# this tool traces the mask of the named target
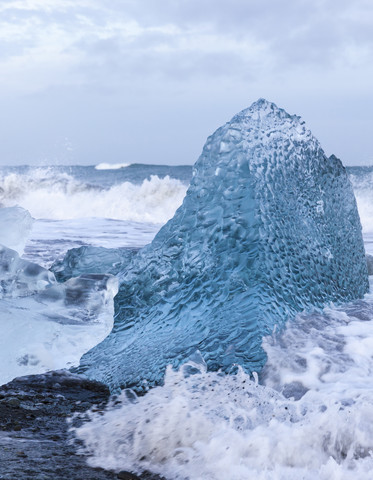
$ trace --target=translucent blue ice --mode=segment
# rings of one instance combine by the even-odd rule
[[[209,369],[229,372],[237,362],[247,371],[258,371],[265,362],[265,355],[261,347],[262,338],[300,311],[325,305],[328,301],[341,302],[361,297],[368,289],[368,278],[359,218],[352,189],[343,166],[335,156],[327,158],[320,145],[298,116],[291,116],[274,104],[261,99],[239,114],[209,137],[195,166],[194,175],[183,203],[174,216],[160,231],[151,244],[141,250],[120,274],[120,289],[115,302],[115,323],[112,332],[105,340],[82,357],[80,371],[92,378],[108,384],[112,390],[129,385],[139,390],[161,382],[167,365],[177,366],[196,351],[200,351]]]
[[[89,274],[70,279],[63,283],[58,283],[52,272],[37,264],[21,258],[15,250],[0,245],[0,385],[22,375],[42,373],[52,369],[68,368],[79,364],[80,357],[100,341],[105,338],[112,329],[114,308],[113,298],[117,292],[117,279],[111,275]]]
[[[86,246],[70,249],[66,254],[63,259],[55,262],[50,269],[55,275],[58,281],[65,281],[71,278],[84,274],[111,274],[116,275],[133,257],[136,253],[138,249],[132,248],[124,248],[110,249],[102,247]]]
[[[56,283],[53,273],[35,263],[30,262],[19,257],[16,251],[1,245],[0,246],[0,299],[7,298],[26,297],[34,294],[52,286]]]
[[[0,244],[15,251],[20,255],[22,254],[28,237],[31,230],[32,229],[33,219],[28,211],[18,206],[8,207],[0,207]],[[0,186],[0,193],[2,189]]]

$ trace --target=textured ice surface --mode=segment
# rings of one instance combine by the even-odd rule
[[[115,301],[115,324],[110,335],[82,358],[80,370],[90,377],[107,383],[113,390],[125,386],[134,386],[138,389],[161,382],[167,364],[177,366],[198,348],[201,352],[209,369],[230,371],[232,364],[238,363],[247,371],[256,371],[263,366],[266,357],[261,347],[262,337],[284,324],[285,320],[302,310],[321,306],[330,301],[339,302],[361,297],[369,288],[360,222],[352,189],[343,166],[335,156],[327,158],[317,141],[298,116],[292,116],[265,100],[259,100],[216,131],[206,142],[201,156],[195,165],[194,176],[183,203],[174,216],[160,231],[151,244],[140,251],[127,269],[120,274],[120,289]]]
[[[368,271],[369,276],[373,275],[373,255],[369,254],[366,254],[366,258]]]
[[[32,227],[33,219],[28,211],[15,205],[14,207],[0,208],[0,244],[17,251],[20,254],[22,254],[25,246],[26,241]]]
[[[78,276],[82,274],[91,273],[107,273],[115,275],[133,258],[138,249],[132,248],[128,248],[108,249],[103,247],[85,246],[78,248],[70,249],[62,260],[56,261],[50,268],[54,273],[56,277],[59,281],[64,281],[70,278]]]

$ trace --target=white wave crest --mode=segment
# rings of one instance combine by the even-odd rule
[[[162,179],[155,175],[139,184],[124,182],[107,189],[79,181],[68,174],[56,172],[51,169],[33,170],[32,174],[23,174],[11,173],[0,179],[0,203],[4,206],[10,206],[19,205],[28,210],[35,219],[55,219],[59,220],[96,217],[162,224],[173,216],[176,210],[181,204],[186,192],[187,186],[177,179],[173,179],[168,176]]]
[[[128,167],[131,164],[125,163],[116,163],[112,164],[108,163],[101,163],[95,166],[96,171],[97,170],[115,170]]]

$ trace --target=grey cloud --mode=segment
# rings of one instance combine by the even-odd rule
[[[256,66],[252,64],[248,65],[244,58],[236,52],[221,52],[217,51],[207,52],[203,50],[178,50],[175,39],[168,40],[164,35],[151,34],[142,36],[129,44],[125,43],[119,37],[86,43],[84,47],[85,53],[84,57],[76,68],[83,74],[87,72],[90,83],[95,82],[101,83],[110,76],[112,80],[116,81],[120,84],[126,79],[137,77],[151,79],[159,78],[165,81],[187,81],[200,78],[209,79],[218,77],[241,78],[253,75],[248,72],[255,70]],[[159,52],[155,47],[164,45],[175,47]]]
[[[371,28],[367,16],[373,18],[373,8],[364,0],[351,1],[317,0],[282,0],[229,0],[163,0],[159,3],[152,0],[92,0],[89,7],[77,3],[65,10],[47,11],[5,11],[8,21],[16,22],[36,18],[35,28],[47,28],[54,25],[64,30],[67,35],[81,37],[68,48],[79,56],[81,75],[87,67],[87,81],[92,82],[92,75],[101,75],[100,71],[95,72],[95,68],[107,67],[106,75],[128,74],[171,75],[179,79],[208,74],[208,68],[212,67],[211,75],[241,75],[241,79],[261,74],[260,65],[253,65],[247,60],[244,52],[230,51],[231,61],[227,52],[213,51],[196,51],[186,48],[189,36],[203,32],[209,38],[233,39],[239,44],[249,43],[266,46],[262,60],[268,69],[285,70],[294,66],[305,65],[315,68],[329,68],[342,59],[348,46],[373,51]],[[122,37],[119,25],[133,19],[145,30],[129,42]],[[168,25],[174,26],[177,30],[167,33],[153,30]],[[106,29],[110,37],[100,38],[100,33]],[[111,33],[110,28],[115,23],[117,28]],[[14,49],[8,48],[9,55],[14,54]]]
[[[373,19],[373,8],[370,3],[363,0],[352,2],[345,0],[338,1],[332,0],[285,0],[281,1],[271,0],[232,0],[228,2],[220,0],[165,0],[161,2],[128,0],[124,2],[114,2],[114,6],[124,12],[128,13],[140,23],[149,26],[168,24],[175,24],[184,29],[191,27],[210,28],[211,32],[221,36],[232,35],[238,39],[251,38],[269,43],[273,56],[289,64],[300,62],[313,64],[319,59],[325,62],[343,53],[344,45],[352,42],[369,46],[372,42],[371,23]]]

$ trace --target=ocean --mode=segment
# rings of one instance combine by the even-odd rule
[[[108,469],[158,473],[170,480],[219,480],[223,479],[308,480],[368,480],[372,478],[373,456],[373,293],[368,293],[364,298],[341,306],[329,305],[321,312],[300,314],[289,322],[282,332],[265,338],[262,344],[269,360],[259,375],[249,376],[237,366],[233,376],[207,371],[202,357],[198,356],[178,370],[168,369],[164,384],[139,397],[126,390],[104,413],[91,411],[88,420],[73,433],[83,444],[79,448],[90,454],[90,465]],[[0,207],[19,206],[28,211],[34,219],[31,230],[26,229],[23,259],[48,269],[70,249],[85,246],[112,248],[139,248],[151,242],[155,235],[181,204],[193,173],[191,166],[102,164],[95,166],[0,167]],[[112,328],[113,300],[117,286],[110,282],[90,296],[90,303],[75,301],[73,305],[59,304],[58,319],[55,304],[50,305],[48,299],[24,295],[20,298],[10,295],[0,300],[0,316],[3,343],[0,354],[0,383],[6,383],[16,376],[78,365],[81,355],[105,338]],[[347,171],[355,193],[362,225],[366,253],[373,254],[373,167],[348,167]],[[75,318],[85,318],[89,311],[89,321],[77,322]]]

